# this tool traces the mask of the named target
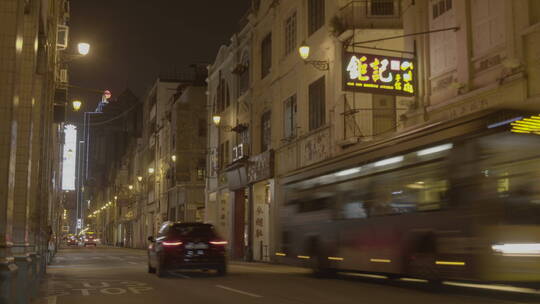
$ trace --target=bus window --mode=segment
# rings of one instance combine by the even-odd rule
[[[486,181],[485,183],[495,189],[484,190],[484,192],[493,193],[497,193],[499,199],[502,200],[503,207],[502,214],[505,223],[522,225],[529,224],[540,224],[540,185],[540,162],[537,158],[532,160],[520,161],[498,165],[490,166],[488,170],[490,172],[486,179],[494,181],[490,183]],[[491,209],[489,212],[495,211],[496,206],[486,206]],[[484,213],[489,211],[484,209]]]
[[[430,164],[432,165],[421,166],[384,174],[374,177],[373,186],[369,189],[374,189],[372,194],[371,215],[378,216],[417,212],[424,211],[439,210],[445,206],[447,200],[448,182],[445,178],[444,173],[440,164]]]
[[[309,199],[303,200],[298,202],[298,212],[300,213],[317,211],[326,209],[330,207],[330,202],[329,198],[312,198],[314,199]]]
[[[344,202],[341,208],[341,217],[344,219],[353,219],[366,218],[367,216],[367,212],[366,208],[365,203],[359,199],[351,199],[353,200],[348,200]]]

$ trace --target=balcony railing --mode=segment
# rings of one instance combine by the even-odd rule
[[[357,1],[352,1],[340,9],[340,15],[342,23],[345,29],[393,29],[402,28],[400,0],[359,0]]]

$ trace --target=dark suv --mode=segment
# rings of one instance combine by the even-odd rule
[[[158,235],[155,239],[151,236],[147,239],[151,242],[148,248],[148,273],[155,273],[160,277],[164,276],[169,270],[190,269],[215,269],[219,275],[225,275],[227,270],[226,253],[226,248],[227,242],[219,237],[211,224],[193,223],[179,223],[167,222],[162,225]]]

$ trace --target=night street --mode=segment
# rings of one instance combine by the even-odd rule
[[[194,0],[91,0],[0,0],[0,263],[0,304],[245,303],[286,304],[463,304],[540,303],[540,0]]]
[[[146,256],[143,250],[88,247],[64,249],[56,256],[55,261],[49,268],[47,279],[41,288],[43,296],[38,303],[80,304],[91,303],[168,303],[172,301],[186,303],[363,303],[533,303],[540,300],[531,295],[508,292],[483,291],[446,286],[435,292],[426,287],[424,283],[402,282],[395,281],[391,282],[357,277],[352,275],[343,275],[336,279],[318,279],[310,276],[309,270],[286,266],[255,263],[231,263],[228,276],[219,278],[212,272],[203,273],[198,271],[174,273],[162,279],[146,272]]]

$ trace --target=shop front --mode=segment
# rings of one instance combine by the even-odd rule
[[[272,214],[271,210],[274,190],[273,167],[274,152],[270,150],[249,158],[248,175],[249,186],[252,194],[252,206],[249,217],[253,219],[253,224],[250,230],[252,237],[252,259],[259,261],[270,261],[271,235],[272,232],[270,219]]]
[[[250,249],[250,241],[249,226],[250,220],[249,215],[250,207],[249,203],[250,199],[247,175],[247,163],[244,161],[239,161],[232,164],[225,170],[227,178],[228,191],[222,191],[220,198],[220,222],[226,221],[230,222],[230,226],[225,228],[229,231],[230,254],[233,259],[248,259],[251,254]],[[228,205],[229,192],[232,196],[232,200],[229,207]],[[230,211],[230,215],[226,214]]]

